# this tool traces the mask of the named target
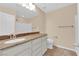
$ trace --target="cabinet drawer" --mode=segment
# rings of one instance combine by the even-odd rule
[[[31,41],[29,42],[24,43],[26,47],[27,48],[31,48]]]
[[[41,38],[39,38],[32,41],[33,46],[34,45],[39,44],[41,42]]]
[[[47,41],[47,37],[42,37],[42,41]]]

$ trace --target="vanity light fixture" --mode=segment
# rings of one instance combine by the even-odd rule
[[[35,5],[32,3],[19,3],[21,6],[26,8],[32,11],[35,11]]]

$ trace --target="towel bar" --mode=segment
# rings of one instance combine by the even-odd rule
[[[57,26],[60,28],[73,28],[75,26],[72,25],[70,26]]]

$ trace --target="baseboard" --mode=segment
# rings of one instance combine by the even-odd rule
[[[79,55],[75,49],[68,48],[63,46],[57,45],[54,46],[65,49],[76,52],[77,56]]]
[[[65,49],[76,52],[77,56],[79,56],[79,55],[75,49],[68,48],[63,46],[57,45],[54,46]]]

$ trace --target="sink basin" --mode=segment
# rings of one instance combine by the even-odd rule
[[[6,41],[5,44],[15,43],[20,42],[26,39],[22,38],[19,38],[21,39],[15,39]]]

